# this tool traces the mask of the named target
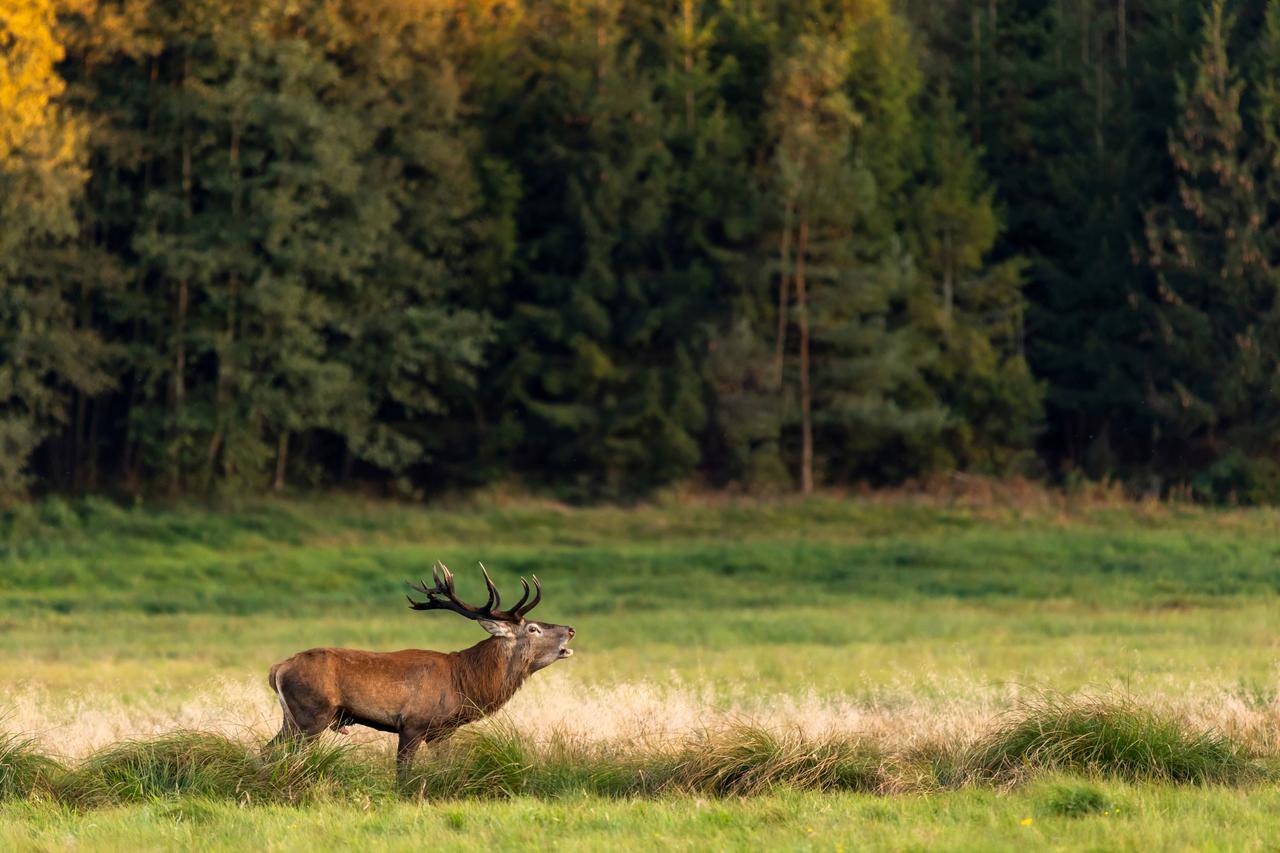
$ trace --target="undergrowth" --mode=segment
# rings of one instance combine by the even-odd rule
[[[304,747],[265,747],[214,734],[186,732],[115,744],[70,767],[38,751],[32,742],[12,737],[0,741],[0,800],[50,800],[78,809],[146,801],[192,798],[290,804],[333,799],[554,797],[583,793],[619,797],[692,794],[716,797],[758,796],[779,789],[889,793],[980,786],[1006,786],[1063,773],[1095,778],[1187,784],[1244,785],[1276,776],[1274,757],[1254,755],[1222,734],[1201,730],[1125,699],[1044,695],[997,721],[988,735],[969,745],[901,753],[888,744],[852,736],[811,737],[744,724],[724,726],[680,741],[650,745],[621,745],[556,738],[538,742],[497,721],[463,732],[425,752],[404,779],[397,780],[388,753],[322,740]],[[1101,807],[1090,789],[1056,793],[1051,810],[1062,813],[1084,812]]]

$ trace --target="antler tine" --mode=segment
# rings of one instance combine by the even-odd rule
[[[499,607],[501,603],[500,595],[482,562],[479,563],[488,591],[488,600],[485,609],[489,611],[493,611],[495,607]]]
[[[535,598],[526,606],[517,608],[514,613],[517,617],[522,618],[540,603],[542,593],[539,581],[536,575],[531,575],[531,577],[535,591]]]
[[[512,613],[519,613],[524,604],[528,599],[530,592],[530,588],[528,582],[522,577],[519,579],[523,589],[523,595],[519,601],[512,609]]]

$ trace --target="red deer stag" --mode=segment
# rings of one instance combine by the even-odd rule
[[[576,634],[573,627],[524,619],[526,614],[539,604],[542,592],[536,575],[532,577],[536,594],[529,604],[530,585],[521,577],[524,595],[511,610],[500,610],[499,592],[482,565],[489,598],[483,607],[470,606],[456,597],[453,574],[441,563],[432,569],[434,589],[422,583],[411,587],[427,596],[427,601],[408,600],[414,610],[448,610],[476,621],[493,636],[465,650],[448,653],[413,649],[383,653],[337,648],[314,648],[297,654],[271,667],[268,679],[283,709],[283,725],[272,743],[315,738],[327,728],[343,731],[353,723],[398,734],[397,770],[403,774],[419,744],[442,739],[461,726],[489,714],[505,704],[529,675],[573,654],[566,644]]]

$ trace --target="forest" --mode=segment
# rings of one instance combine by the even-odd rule
[[[510,480],[576,500],[621,498],[685,482],[756,493],[898,483],[956,471],[1067,482],[1108,479],[1139,493],[1248,504],[1280,500],[1280,0],[438,0],[3,0],[0,4],[0,499],[44,493],[195,496],[251,491],[369,488],[416,498]]]

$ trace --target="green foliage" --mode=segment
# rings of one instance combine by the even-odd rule
[[[18,0],[0,21],[0,453],[0,494],[10,500],[28,489],[198,496],[347,484],[418,497],[517,477],[571,498],[634,497],[691,477],[752,490],[896,481],[952,470],[1124,477],[1220,497],[1209,469],[1238,450],[1252,462],[1276,456],[1272,353],[1280,348],[1273,264],[1280,247],[1279,14],[1274,7],[1183,0],[989,3],[528,0],[513,3],[196,0]]]
[[[0,379],[4,490],[20,491],[33,460],[48,488],[200,494],[370,479],[413,495],[518,474],[579,497],[635,495],[695,473],[765,489],[785,483],[798,430],[790,379],[785,293],[774,299],[774,276],[794,277],[797,257],[779,257],[778,238],[804,222],[816,352],[817,448],[832,481],[867,475],[897,477],[951,464],[991,466],[969,447],[1026,446],[1027,432],[979,412],[927,371],[939,331],[911,308],[918,157],[933,106],[918,98],[922,70],[905,21],[887,4],[785,7],[532,0],[503,14],[480,4],[417,10],[395,1],[314,0],[286,6],[231,0],[68,4],[57,21],[49,5],[29,0],[11,20],[36,58],[3,91],[14,101],[4,167],[21,186],[6,224],[5,367]],[[934,453],[945,422],[963,433],[964,452]],[[832,106],[832,122],[808,123],[810,94]],[[892,466],[876,461],[893,444],[911,444],[910,459]],[[979,178],[965,171],[952,197],[981,192]],[[975,243],[965,268],[980,276],[985,248]],[[982,327],[964,349],[981,353],[990,334]]]

